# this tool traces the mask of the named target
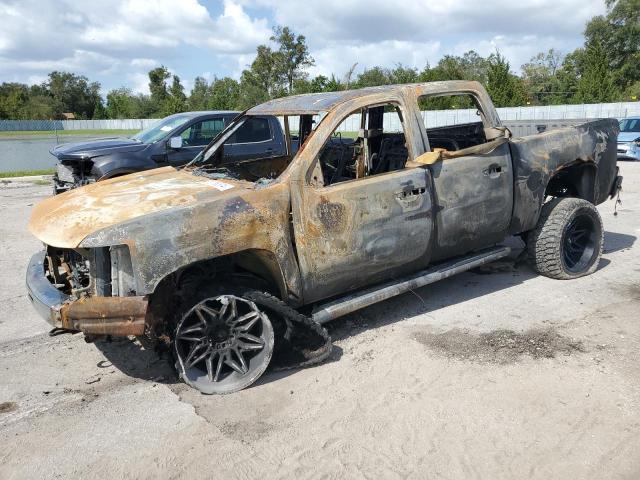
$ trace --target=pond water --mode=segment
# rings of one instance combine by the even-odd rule
[[[58,144],[83,141],[87,141],[92,139],[113,137],[115,135],[106,135],[98,136],[94,135],[62,136],[57,139],[54,135],[28,136],[16,138],[0,138],[0,172],[7,172],[24,170],[45,169],[53,168],[58,160],[48,152]]]

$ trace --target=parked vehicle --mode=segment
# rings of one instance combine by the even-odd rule
[[[629,117],[624,119],[620,120],[620,132],[618,138],[617,156],[618,160],[631,160],[640,161],[640,117]]]
[[[49,152],[59,159],[53,181],[55,194],[83,185],[140,171],[166,166],[180,167],[190,161],[228,125],[239,112],[221,111],[202,111],[175,114],[162,119],[150,127],[129,138],[110,138],[59,145]],[[225,151],[227,159],[243,160],[267,154],[278,156],[282,155],[285,147],[281,125],[274,116],[253,117],[230,139]]]
[[[168,167],[98,183],[45,200],[35,207],[28,228],[47,248],[32,257],[25,282],[35,309],[55,327],[97,335],[147,335],[172,346],[180,378],[203,393],[229,393],[249,386],[265,371],[272,357],[294,351],[301,366],[327,358],[331,341],[322,324],[368,305],[509,255],[509,248],[500,244],[507,235],[522,235],[535,271],[554,279],[573,279],[596,271],[603,247],[603,224],[595,206],[616,193],[622,182],[616,166],[617,120],[605,119],[520,138],[510,138],[484,88],[478,82],[452,81],[381,87],[279,98],[257,106],[235,118],[211,144],[183,169]],[[227,142],[250,121],[271,115],[283,116],[286,148],[283,156],[264,155],[245,160],[228,159]],[[478,122],[439,128],[425,127],[418,104],[446,95],[465,95],[478,109]],[[361,128],[352,135],[342,135],[340,125],[354,114]],[[385,111],[396,111],[402,123],[396,132],[383,122]],[[302,147],[293,155],[291,133],[295,123]]]

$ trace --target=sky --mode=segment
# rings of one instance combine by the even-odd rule
[[[565,54],[582,45],[584,24],[592,17],[605,12],[604,0],[525,0],[505,2],[493,0],[414,0],[406,3],[386,0],[305,0],[300,2],[265,0],[0,0],[0,82],[41,83],[52,70],[62,70],[81,74],[101,83],[104,94],[111,89],[126,86],[137,92],[148,93],[148,70],[162,64],[179,76],[188,91],[197,75],[207,78],[230,76],[237,79],[253,60],[256,45],[268,43],[274,25],[288,25],[295,33],[305,35],[316,65],[309,69],[310,75],[322,74],[342,78],[353,64],[357,62],[356,73],[374,66],[393,67],[398,64],[421,69],[428,63],[434,65],[445,54],[460,55],[472,49],[485,56],[498,50],[509,59],[515,72],[536,53],[553,47]]]

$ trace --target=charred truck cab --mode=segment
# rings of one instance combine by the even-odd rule
[[[522,235],[535,271],[555,279],[570,279],[595,272],[602,251],[603,227],[595,206],[615,194],[621,182],[616,165],[617,121],[601,120],[521,138],[511,138],[482,86],[476,82],[454,81],[380,87],[282,98],[256,106],[235,119],[185,168],[166,167],[99,182],[46,199],[35,208],[28,228],[46,247],[33,257],[27,271],[27,288],[35,309],[54,326],[93,335],[147,335],[171,344],[180,378],[203,393],[229,393],[251,385],[282,352],[296,351],[299,366],[321,361],[330,353],[330,339],[321,324],[357,309],[508,255],[510,249],[500,244],[506,235]],[[285,149],[277,154],[263,152],[238,161],[224,152],[237,130],[254,116],[278,116],[285,138]],[[426,126],[421,113],[436,97],[457,95],[479,110],[477,122],[445,127]]]

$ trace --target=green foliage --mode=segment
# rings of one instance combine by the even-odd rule
[[[640,80],[640,0],[606,0],[607,8],[607,16],[596,16],[588,22],[585,31],[586,45],[598,44],[602,49],[612,73],[613,79],[617,87],[622,90]]]
[[[214,80],[210,87],[210,94],[211,98],[209,103],[207,103],[207,108],[213,110],[235,110],[240,100],[240,86],[237,81],[229,77],[226,77]]]
[[[49,78],[45,85],[48,92],[53,99],[55,107],[60,108],[60,113],[65,112],[73,113],[78,118],[89,119],[94,117],[94,112],[97,104],[102,102],[100,95],[100,84],[96,82],[89,83],[88,79],[83,76],[79,76],[72,73],[54,71],[49,74]]]
[[[160,66],[148,72],[149,82],[149,89],[151,96],[151,101],[155,104],[158,111],[162,111],[169,95],[166,82],[172,76],[166,67]]]
[[[579,103],[596,103],[613,101],[617,96],[616,88],[614,84],[613,75],[610,69],[610,62],[606,56],[605,51],[599,42],[594,40],[587,47],[584,53],[580,78],[577,83],[576,98]]]
[[[130,89],[125,87],[122,87],[118,89],[112,90],[107,94],[106,117],[112,119],[148,118],[155,116],[155,109],[149,96],[140,94],[134,95]]]
[[[522,80],[510,71],[510,65],[506,58],[497,52],[489,57],[489,63],[487,71],[487,83],[486,88],[496,107],[506,107],[517,106],[526,104],[526,98],[525,89]]]
[[[6,172],[0,172],[0,178],[12,178],[19,177],[28,176],[51,175],[56,171],[53,169],[40,169],[38,170],[26,170]],[[50,184],[51,182],[50,180],[46,180],[46,183],[37,183],[40,184]]]
[[[563,55],[555,49],[551,49],[546,52],[540,52],[531,59],[529,63],[522,65],[522,77],[526,89],[531,98],[531,103],[542,105],[567,103],[568,94],[571,87],[567,81],[571,76],[566,77],[567,73],[563,68]]]
[[[194,85],[190,93],[188,101],[188,109],[192,111],[206,110],[210,99],[210,91],[209,86],[205,78],[199,76],[195,78]]]
[[[309,53],[305,36],[301,35],[296,35],[287,27],[276,26],[273,30],[273,34],[270,40],[278,44],[278,51],[273,53],[276,71],[285,79],[288,93],[293,93],[294,81],[306,78],[306,74],[304,69],[315,64],[314,60]]]
[[[165,114],[169,115],[186,111],[187,102],[187,98],[184,92],[184,88],[181,83],[180,79],[177,75],[173,75],[172,79],[172,83],[166,103]]]

